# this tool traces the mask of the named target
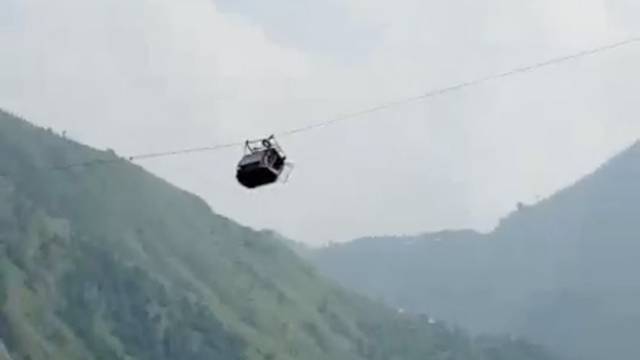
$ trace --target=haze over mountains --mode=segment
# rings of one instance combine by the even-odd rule
[[[336,245],[314,252],[311,257],[323,272],[346,286],[397,307],[416,313],[424,313],[481,332],[513,334],[528,337],[573,360],[640,359],[640,348],[637,344],[640,332],[640,172],[640,143],[636,143],[593,173],[572,186],[533,206],[525,206],[503,219],[498,227],[488,235],[469,231],[452,231],[409,237],[385,237],[361,239],[342,245]]]
[[[553,360],[545,350],[522,341],[497,338],[475,338],[424,318],[404,315],[332,285],[281,243],[272,233],[255,231],[213,213],[202,200],[176,188],[110,152],[97,151],[41,129],[0,111],[0,320],[0,360],[230,360],[325,359],[358,360],[370,359],[437,360]],[[104,160],[81,166],[66,166],[97,159]]]

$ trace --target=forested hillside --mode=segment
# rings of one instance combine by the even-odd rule
[[[348,287],[395,306],[419,313],[428,313],[438,318],[481,332],[504,333],[527,337],[573,359],[640,359],[637,341],[640,330],[640,283],[636,275],[640,272],[640,144],[634,145],[579,182],[534,206],[524,206],[504,219],[494,232],[482,235],[471,231],[446,232],[409,237],[368,238],[316,251],[311,257],[322,271]]]

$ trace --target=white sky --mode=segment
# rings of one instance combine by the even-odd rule
[[[401,97],[411,95],[640,34],[640,2],[633,0],[358,0],[300,1],[216,0],[3,0],[0,4],[0,106],[20,114],[38,124],[66,131],[71,137],[100,148],[113,148],[125,155],[241,140],[327,119]],[[640,137],[638,110],[640,46],[633,46],[381,113],[281,141],[297,166],[289,183],[249,193],[235,184],[234,171],[241,149],[144,162],[144,167],[205,198],[215,211],[257,228],[272,228],[298,240],[318,244],[366,235],[415,233],[450,228],[490,229],[520,201],[532,202],[567,185]]]

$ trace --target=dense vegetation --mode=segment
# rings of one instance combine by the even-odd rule
[[[110,152],[95,151],[0,112],[0,339],[0,359],[28,360],[177,360],[291,359],[452,360],[549,360],[545,351],[522,342],[499,339],[477,339],[426,319],[406,316],[344,291],[323,280],[272,233],[254,231],[213,213],[201,199],[175,188]],[[69,163],[81,163],[91,159],[109,160],[100,164],[66,167]]]
[[[640,359],[640,348],[637,343],[640,326],[640,284],[638,280],[640,243],[640,144],[636,144],[575,185],[534,206],[524,206],[503,220],[498,228],[490,234],[480,234],[470,231],[447,232],[411,237],[398,237],[361,239],[348,244],[320,250],[312,256],[320,269],[346,286],[393,305],[418,313],[425,313],[481,332],[508,333],[527,337],[573,359]]]

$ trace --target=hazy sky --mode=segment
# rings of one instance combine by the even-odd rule
[[[0,5],[0,106],[20,114],[36,123],[64,130],[74,139],[101,148],[113,148],[125,155],[237,141],[328,119],[377,104],[633,36],[640,35],[640,3],[636,0],[331,0],[323,1],[301,0],[1,0]],[[638,98],[640,91],[640,44],[603,54],[376,114],[281,141],[296,167],[289,183],[249,193],[235,184],[234,171],[242,149],[147,161],[144,167],[205,198],[215,211],[257,228],[272,228],[298,240],[315,243],[346,240],[363,235],[415,233],[450,228],[490,229],[520,201],[532,202],[567,185],[640,137]]]

